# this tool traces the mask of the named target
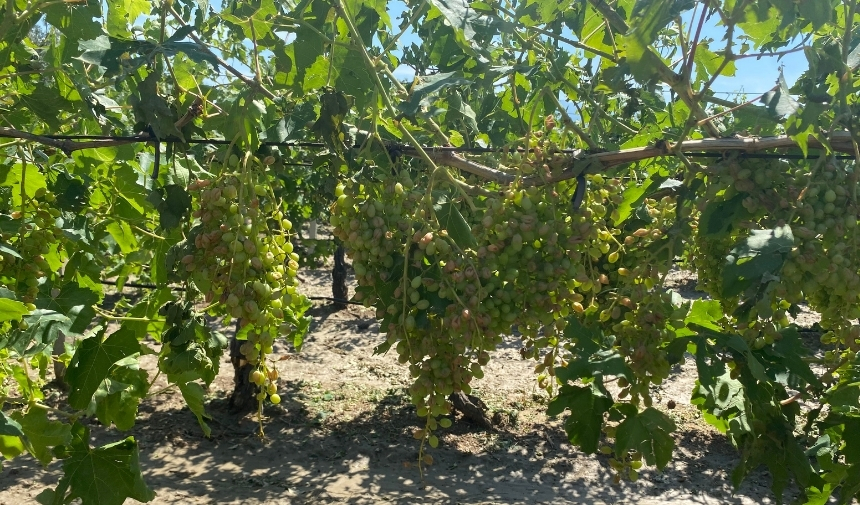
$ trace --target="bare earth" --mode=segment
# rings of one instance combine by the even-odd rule
[[[511,423],[491,433],[458,418],[449,430],[440,430],[440,447],[431,451],[435,461],[422,480],[417,466],[418,444],[411,436],[419,421],[406,393],[408,374],[392,355],[374,356],[372,350],[382,339],[371,311],[356,305],[337,313],[320,304],[313,309],[315,322],[300,355],[276,346],[283,403],[265,408],[265,441],[256,437],[256,416],[232,417],[226,410],[227,396],[232,389],[232,368],[225,356],[220,374],[209,390],[207,410],[211,416],[212,437],[207,440],[176,389],[148,398],[141,404],[138,424],[127,434],[89,422],[96,443],[102,444],[132,435],[140,442],[140,457],[146,481],[156,492],[155,504],[376,504],[395,503],[494,504],[519,503],[674,504],[771,503],[768,475],[763,471],[752,476],[735,492],[728,477],[737,460],[737,452],[720,434],[703,423],[688,399],[696,377],[692,364],[679,368],[657,392],[658,405],[677,421],[675,458],[663,472],[643,468],[639,481],[614,484],[606,457],[583,454],[567,442],[561,418],[548,420],[544,413],[547,395],[535,386],[533,362],[520,359],[518,338],[510,336],[494,354],[483,379],[474,383],[476,394]],[[56,484],[61,470],[57,461],[45,469],[27,455],[5,463],[0,478],[0,505],[32,503],[41,491]],[[305,293],[330,297],[329,270],[303,271]],[[676,275],[679,292],[691,297],[694,284]],[[151,355],[141,361],[151,373],[156,367]],[[665,408],[670,399],[677,404],[673,410]],[[153,391],[167,385],[160,378]]]

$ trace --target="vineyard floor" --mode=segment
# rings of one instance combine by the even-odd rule
[[[535,388],[534,363],[520,359],[518,338],[510,336],[492,358],[484,379],[475,382],[475,392],[507,425],[489,433],[459,418],[451,429],[440,431],[440,448],[430,451],[436,461],[427,469],[423,485],[416,465],[418,444],[410,435],[419,422],[405,392],[409,376],[392,355],[374,356],[371,349],[381,340],[371,311],[357,305],[336,313],[319,304],[312,310],[315,321],[301,355],[276,347],[277,363],[282,379],[282,404],[265,408],[265,440],[257,439],[255,416],[235,417],[227,413],[227,396],[232,388],[232,368],[225,356],[220,374],[208,391],[207,410],[211,416],[212,438],[205,438],[178,391],[170,390],[147,399],[140,407],[141,416],[131,433],[139,441],[141,463],[146,481],[156,492],[155,504],[292,504],[478,503],[731,504],[771,503],[768,474],[763,471],[752,476],[735,492],[728,477],[737,460],[735,449],[718,433],[706,425],[688,400],[696,375],[692,363],[676,369],[669,381],[657,390],[655,405],[669,413],[678,423],[676,457],[662,473],[643,468],[639,481],[614,484],[606,457],[582,454],[567,443],[561,419],[545,418],[546,394]],[[35,503],[35,496],[60,478],[60,462],[43,469],[29,455],[5,463],[0,478],[0,505]],[[330,296],[330,269],[302,271],[307,294]],[[96,443],[102,444],[129,435],[88,421]],[[689,277],[678,273],[679,291],[686,296],[694,295]],[[150,355],[142,359],[147,369],[154,370],[155,364]],[[167,385],[160,378],[152,391]],[[671,399],[676,408],[667,409]]]

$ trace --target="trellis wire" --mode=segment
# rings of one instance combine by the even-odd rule
[[[192,139],[184,140],[172,137],[160,139],[149,136],[138,135],[124,136],[89,135],[38,135],[45,138],[56,140],[94,140],[115,141],[133,143],[174,143],[220,145],[231,145],[232,141],[224,139]],[[426,151],[481,154],[504,153],[505,149],[485,147],[427,146],[422,146]],[[264,141],[259,145],[271,147],[293,147],[323,149],[327,147],[325,143],[315,142],[296,142]],[[809,157],[801,154],[750,153],[739,153],[739,156],[750,159],[805,159]],[[719,152],[683,152],[686,157],[715,158],[720,158],[724,155]],[[416,149],[410,145],[391,143],[386,146],[391,150],[409,151]],[[565,154],[575,154],[583,151],[577,149],[561,149],[553,152]],[[834,159],[855,159],[849,155],[835,155]],[[292,166],[312,166],[307,163],[283,163]],[[526,149],[519,148],[510,152],[524,153]],[[360,148],[360,145],[354,145],[353,148]],[[7,137],[1,133],[0,137]]]

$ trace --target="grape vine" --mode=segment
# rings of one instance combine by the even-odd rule
[[[277,338],[300,350],[310,322],[297,270],[336,246],[303,242],[306,225],[327,220],[349,256],[358,285],[354,300],[375,309],[382,333],[376,352],[393,354],[410,372],[409,395],[423,424],[417,431],[422,472],[454,419],[452,395],[469,394],[505,335],[517,334],[553,416],[563,416],[568,440],[586,452],[607,454],[616,479],[637,480],[644,465],[664,468],[673,456],[674,418],[656,405],[654,392],[676,365],[695,367],[698,377],[690,402],[740,450],[734,485],[759,466],[768,467],[777,499],[792,485],[809,503],[849,502],[860,494],[858,384],[860,380],[860,285],[857,124],[860,77],[860,6],[856,0],[825,2],[733,1],[385,1],[235,2],[205,8],[189,0],[126,3],[31,0],[0,5],[0,395],[0,454],[9,459],[27,451],[47,465],[55,455],[73,469],[92,453],[108,454],[125,480],[71,470],[40,502],[122,503],[127,498],[150,501],[132,438],[92,449],[82,417],[91,416],[121,431],[131,429],[155,379],[137,365],[142,354],[158,355],[158,373],[180,392],[208,436],[203,389],[214,381],[228,340],[212,326],[213,317],[238,328],[230,347],[237,387],[250,384],[262,435],[263,405],[281,403],[278,370],[271,364]],[[749,69],[744,60],[792,59],[787,73],[774,69],[771,88],[755,96],[721,98],[720,87]],[[666,280],[677,265],[695,271],[709,299],[683,301]],[[67,365],[68,394],[56,406],[44,402],[51,362]],[[820,315],[818,344],[804,340],[794,319],[803,305]],[[151,285],[138,299],[109,300],[104,286]],[[55,438],[30,436],[48,426]]]

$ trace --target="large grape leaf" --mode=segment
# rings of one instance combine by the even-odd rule
[[[779,118],[785,117],[795,113],[799,110],[800,105],[791,95],[784,77],[780,70],[778,79],[778,89],[767,92],[762,96],[761,100],[767,107],[772,116]]]
[[[566,409],[570,410],[571,414],[565,421],[564,426],[570,442],[578,446],[586,453],[595,453],[598,449],[599,442],[604,422],[604,414],[614,405],[611,398],[595,381],[584,387],[570,385],[566,384],[562,386],[560,392],[548,405],[547,414],[553,416],[560,414]]]
[[[725,298],[731,298],[744,292],[747,288],[766,281],[776,275],[783,264],[787,253],[791,251],[794,241],[791,229],[787,224],[770,230],[752,230],[749,236],[736,246],[727,258],[728,263],[723,269],[723,282],[721,295]]]
[[[206,419],[212,419],[206,414],[204,402],[205,390],[200,384],[192,380],[184,381],[179,377],[177,384],[184,399],[189,408],[196,417],[200,426],[207,438],[211,435],[211,429],[206,422]]]
[[[717,238],[725,235],[731,232],[734,228],[734,224],[741,220],[750,218],[751,215],[742,204],[747,195],[740,193],[728,200],[722,201],[711,202],[707,205],[700,218],[698,232],[704,235]]]
[[[0,411],[0,435],[15,436],[23,436],[22,426],[16,421],[10,417],[4,412]]]
[[[656,465],[658,469],[663,469],[670,460],[675,445],[671,434],[676,428],[675,422],[665,414],[650,406],[641,412],[636,412],[634,408],[627,409],[626,418],[617,426],[616,435],[616,449],[618,453],[624,454],[631,450],[639,451],[648,465]]]
[[[614,220],[614,225],[617,227],[621,225],[645,199],[651,193],[661,187],[662,183],[666,180],[666,177],[654,174],[641,184],[628,186],[622,194],[623,199],[617,209],[618,214]]]
[[[20,425],[25,437],[25,445],[28,451],[43,465],[50,463],[52,459],[51,451],[54,447],[67,444],[70,440],[70,426],[59,421],[52,421],[48,419],[47,412],[44,408],[32,407],[25,414],[19,411],[12,414],[12,418]]]
[[[84,339],[79,345],[73,357],[66,374],[66,379],[70,386],[69,403],[73,408],[83,409],[88,406],[94,394],[110,372],[111,367],[120,360],[140,351],[140,346],[134,332],[125,328],[121,328],[103,340],[104,332],[100,331],[94,336]]]
[[[140,400],[145,396],[149,388],[147,371],[139,369],[138,357],[130,356],[117,362],[106,379],[99,386],[93,397],[93,402],[90,406],[95,408],[95,413],[101,423],[108,426],[113,422],[119,430],[128,430],[134,426]]]
[[[38,190],[47,188],[47,184],[45,176],[37,169],[32,164],[27,166],[25,176],[25,166],[19,162],[15,164],[0,166],[0,187],[11,187],[11,201],[13,206],[20,207],[22,203],[22,189],[27,198],[33,198]]]
[[[30,311],[23,302],[3,297],[5,298],[0,298],[0,322],[3,322],[13,320],[20,320],[22,316],[30,312]]]
[[[170,184],[162,188],[153,188],[147,197],[147,199],[156,209],[159,213],[159,224],[162,229],[167,230],[177,227],[191,210],[191,196],[184,188],[174,184]]]
[[[59,505],[68,503],[77,498],[81,499],[81,505],[121,505],[129,498],[144,502],[150,502],[155,495],[146,485],[142,478],[139,458],[138,445],[132,436],[121,441],[94,448],[89,445],[89,429],[79,423],[72,426],[72,438],[68,456],[63,466],[64,476],[54,490],[46,490],[37,497],[40,504],[47,505]]]
[[[0,348],[6,348],[11,349],[23,356],[30,356],[40,353],[50,346],[59,337],[60,332],[71,333],[70,328],[71,320],[62,314],[50,310],[38,309],[24,316],[23,320],[27,323],[28,327],[24,330],[11,331],[0,337]]]
[[[62,330],[68,334],[80,335],[84,333],[96,315],[93,306],[99,301],[100,293],[86,287],[82,287],[79,283],[74,281],[61,285],[59,293],[54,296],[41,296],[36,300],[36,304],[40,309],[44,309],[43,318],[48,316],[47,311],[53,311],[66,316],[69,320],[68,327]],[[51,292],[52,286],[47,282],[41,290]]]
[[[443,89],[454,86],[459,86],[471,84],[471,81],[467,79],[459,72],[448,72],[420,78],[420,83],[413,88],[412,93],[409,100],[398,105],[398,108],[407,115],[412,116],[416,115],[422,106],[426,106],[430,105],[434,96]]]
[[[473,248],[478,247],[470,227],[462,215],[453,203],[449,201],[440,204],[434,205],[434,210],[439,223],[440,228],[446,230],[453,241],[462,249]]]
[[[430,3],[439,10],[457,32],[461,33],[465,40],[470,41],[475,37],[475,30],[472,23],[482,25],[486,23],[481,13],[471,8],[467,0],[430,0]]]
[[[582,357],[571,360],[565,367],[556,367],[556,375],[560,380],[573,382],[581,378],[588,378],[598,376],[614,376],[631,378],[632,372],[619,353],[614,350],[605,350],[594,353],[587,357]]]

